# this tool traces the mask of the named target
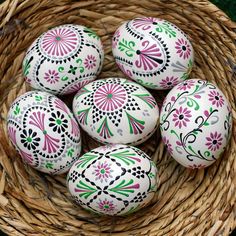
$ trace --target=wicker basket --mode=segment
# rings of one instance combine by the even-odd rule
[[[232,22],[218,9],[206,0],[141,0],[113,0],[89,0],[79,1],[61,0],[53,1],[45,0],[41,1],[29,0],[7,0],[0,7],[0,163],[0,228],[10,235],[69,235],[158,235],[228,235],[236,226],[235,204],[236,196],[236,129],[234,125],[232,138],[223,157],[210,167],[204,170],[198,170],[191,171],[182,167],[169,156],[160,140],[160,134],[156,133],[152,139],[140,147],[151,155],[157,164],[159,169],[161,184],[150,206],[126,218],[110,218],[93,216],[74,204],[65,186],[65,175],[54,177],[40,173],[24,165],[9,141],[6,129],[6,115],[12,101],[18,96],[28,90],[22,76],[21,66],[25,51],[37,36],[51,27],[66,23],[83,24],[95,30],[102,39],[105,49],[105,63],[100,77],[117,76],[123,76],[115,64],[111,51],[111,37],[118,26],[125,20],[140,16],[150,16],[163,18],[174,23],[185,31],[191,37],[195,52],[195,65],[192,76],[211,81],[217,84],[228,98],[233,108],[233,121],[236,122],[236,67],[234,63],[236,59],[236,24]],[[96,143],[88,141],[88,137],[84,137],[84,151],[91,149]]]

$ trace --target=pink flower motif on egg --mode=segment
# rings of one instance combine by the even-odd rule
[[[115,206],[113,202],[114,201],[110,201],[106,199],[104,200],[99,199],[98,206],[101,211],[105,213],[109,213],[114,211],[115,210]]]
[[[224,105],[224,101],[223,97],[218,93],[220,92],[214,91],[210,91],[209,95],[208,93],[209,99],[210,102],[211,100],[212,104],[212,105],[216,105],[218,107],[222,107]]]
[[[30,114],[30,119],[29,124],[30,124],[38,128],[43,132],[44,138],[44,144],[43,151],[47,151],[46,150],[50,153],[52,153],[56,152],[59,147],[59,142],[60,140],[53,137],[49,135],[45,129],[45,113],[42,113],[38,111],[39,112],[33,112],[31,116]]]
[[[49,31],[43,36],[42,45],[43,48],[46,53],[53,56],[63,56],[69,53],[75,49],[78,42],[77,43],[78,40],[76,35],[71,29],[67,28],[57,28]]]
[[[211,151],[215,151],[219,149],[221,144],[222,144],[222,139],[223,141],[222,134],[220,133],[216,133],[218,132],[213,133],[211,132],[209,137],[206,137],[207,142],[205,143]]]
[[[59,81],[60,77],[59,78],[59,73],[58,73],[54,70],[48,70],[48,72],[45,72],[45,74],[44,79],[51,84],[54,84]]]
[[[192,80],[188,80],[186,81],[185,81],[179,84],[177,88],[178,89],[186,91],[187,90],[192,88],[195,84],[196,83]]]
[[[170,139],[168,139],[164,136],[162,139],[168,151],[172,156],[173,152],[173,149],[171,144],[169,140]]]
[[[107,112],[116,110],[117,109],[122,107],[125,103],[127,97],[127,93],[123,87],[117,84],[104,84],[104,85],[98,88],[94,95],[94,101],[96,106],[100,109]]]
[[[147,30],[151,28],[151,25],[156,25],[159,20],[159,19],[151,17],[144,17],[142,18],[138,18],[133,20],[133,25],[134,25],[136,29],[141,28],[143,29],[141,30]]]
[[[160,82],[161,87],[165,89],[171,88],[178,84],[178,80],[177,76],[176,79],[174,76],[168,77],[168,76]]]
[[[188,168],[193,169],[199,169],[207,167],[205,166],[207,165],[200,164],[196,165],[198,164],[192,164],[194,165],[189,165]]]
[[[114,49],[117,45],[120,37],[120,32],[121,31],[117,30],[114,35],[113,38],[112,42],[112,46]]]
[[[182,59],[183,56],[184,59],[188,59],[191,53],[191,50],[190,45],[187,41],[182,38],[181,39],[177,39],[179,40],[174,44],[176,44],[175,48],[178,50],[176,51]]]
[[[98,164],[93,166],[95,169],[93,173],[94,175],[95,173],[96,179],[96,180],[100,180],[102,184],[103,180],[104,180],[106,183],[108,179],[111,178],[112,178],[111,172],[113,172],[113,170],[111,170],[111,164],[109,164],[105,162],[103,163],[99,162]]]
[[[150,42],[148,41],[144,41],[143,40],[142,45],[144,48],[140,50],[137,50],[136,52],[137,56],[138,54],[139,60],[135,61],[135,65],[139,68],[143,68],[145,71],[160,67],[158,66],[163,63],[162,54],[160,48],[158,48],[156,44],[153,44],[149,46]]]
[[[175,112],[173,115],[173,120],[175,123],[175,127],[183,128],[181,127],[185,126],[185,127],[187,126],[187,122],[191,121],[189,119],[191,116],[192,118],[191,111],[186,108],[183,109],[181,106],[178,110],[177,108]]]
[[[92,68],[96,67],[96,60],[95,56],[91,55],[88,55],[86,59],[85,60],[84,65],[85,63],[85,68],[90,69],[94,69]]]

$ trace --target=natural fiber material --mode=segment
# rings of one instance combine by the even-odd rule
[[[136,235],[228,235],[236,225],[235,205],[236,195],[236,130],[235,126],[236,118],[236,73],[235,69],[236,51],[236,24],[230,21],[225,14],[209,2],[204,0],[171,0],[167,1],[149,0],[117,0],[79,1],[61,0],[53,1],[45,0],[41,1],[29,0],[8,0],[0,6],[0,163],[0,228],[10,235],[87,235]],[[111,41],[112,35],[118,26],[124,21],[139,16],[148,16],[164,18],[174,23],[185,31],[191,38],[195,51],[195,65],[192,76],[208,80],[217,84],[227,97],[232,105],[234,126],[231,140],[222,158],[210,167],[204,170],[189,170],[182,167],[174,161],[166,151],[161,141],[159,131],[151,139],[140,147],[154,158],[152,159],[157,163],[160,177],[160,186],[150,206],[128,217],[122,218],[110,218],[93,216],[74,204],[65,186],[65,175],[54,177],[40,173],[24,165],[19,156],[11,145],[6,130],[6,116],[10,105],[17,96],[25,92],[27,88],[22,76],[21,66],[25,51],[36,37],[51,27],[66,23],[82,24],[92,28],[102,39],[106,55],[103,70],[100,77],[117,76],[122,76],[114,62],[111,51]],[[94,144],[89,137],[83,136],[84,152],[99,144]],[[163,93],[155,91],[155,97],[161,97]]]

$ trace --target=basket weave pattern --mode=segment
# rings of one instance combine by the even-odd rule
[[[79,1],[61,0],[53,1],[45,0],[41,1],[27,0],[7,0],[0,7],[0,164],[0,228],[10,235],[107,235],[162,235],[228,235],[236,226],[236,193],[236,130],[235,126],[236,118],[236,67],[234,63],[236,59],[236,24],[229,20],[224,13],[206,0],[175,0],[117,0]],[[117,27],[125,21],[139,16],[149,16],[163,18],[174,23],[188,34],[195,50],[195,64],[191,77],[205,79],[217,84],[229,100],[233,109],[233,128],[232,137],[223,157],[210,167],[204,170],[189,170],[182,167],[174,161],[166,151],[158,132],[147,142],[139,147],[152,156],[158,167],[160,180],[160,186],[150,206],[126,218],[110,218],[93,216],[74,204],[66,188],[65,175],[54,177],[40,173],[25,165],[10,143],[6,129],[6,118],[9,107],[15,98],[29,89],[23,79],[21,66],[25,51],[40,34],[52,27],[67,23],[81,24],[90,27],[101,37],[105,51],[105,59],[103,68],[100,78],[115,76],[124,77],[115,64],[111,51],[111,38]],[[83,140],[84,152],[98,145],[84,135]],[[162,92],[155,91],[155,96],[159,98],[163,96]]]

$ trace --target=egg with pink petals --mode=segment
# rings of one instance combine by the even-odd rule
[[[72,24],[67,24],[58,26],[47,31],[38,37],[32,44],[27,51],[23,63],[23,75],[25,79],[33,88],[56,94],[69,94],[79,90],[83,86],[91,81],[93,81],[100,72],[102,67],[104,57],[104,53],[101,41],[97,34],[90,29],[84,26]]]
[[[118,66],[123,72],[128,77],[148,88],[157,90],[170,89],[175,85],[187,79],[192,69],[194,58],[194,51],[190,41],[186,34],[178,27],[172,23],[160,18],[146,17],[141,17],[123,23],[116,31],[113,36],[112,43],[112,49],[115,60]]]
[[[7,126],[9,137],[13,145],[20,155],[25,163],[34,168],[42,172],[55,175],[67,172],[80,155],[81,145],[80,130],[74,116],[65,103],[55,96],[46,92],[36,91],[32,91],[24,94],[17,98],[12,104],[8,113]]]
[[[168,94],[164,101],[160,115],[160,125],[162,138],[169,153],[175,160],[184,166],[190,168],[204,168],[214,163],[219,158],[226,148],[230,138],[232,126],[232,113],[230,105],[227,99],[221,90],[215,85],[207,81],[196,79],[192,79],[183,82],[174,87]]]
[[[67,177],[67,185],[68,189],[76,203],[77,203],[85,209],[97,213],[105,215],[128,215],[148,205],[154,196],[159,184],[159,178],[156,165],[143,151],[135,147],[117,144],[115,145],[111,145],[101,146],[86,153],[71,167]]]
[[[94,81],[84,86],[75,96],[73,102],[73,111],[78,122],[82,129],[86,132],[93,138],[102,143],[109,144],[120,144],[137,145],[143,143],[154,134],[158,126],[159,110],[155,98],[141,85],[129,80],[122,78],[116,78],[112,78],[102,79]]]

